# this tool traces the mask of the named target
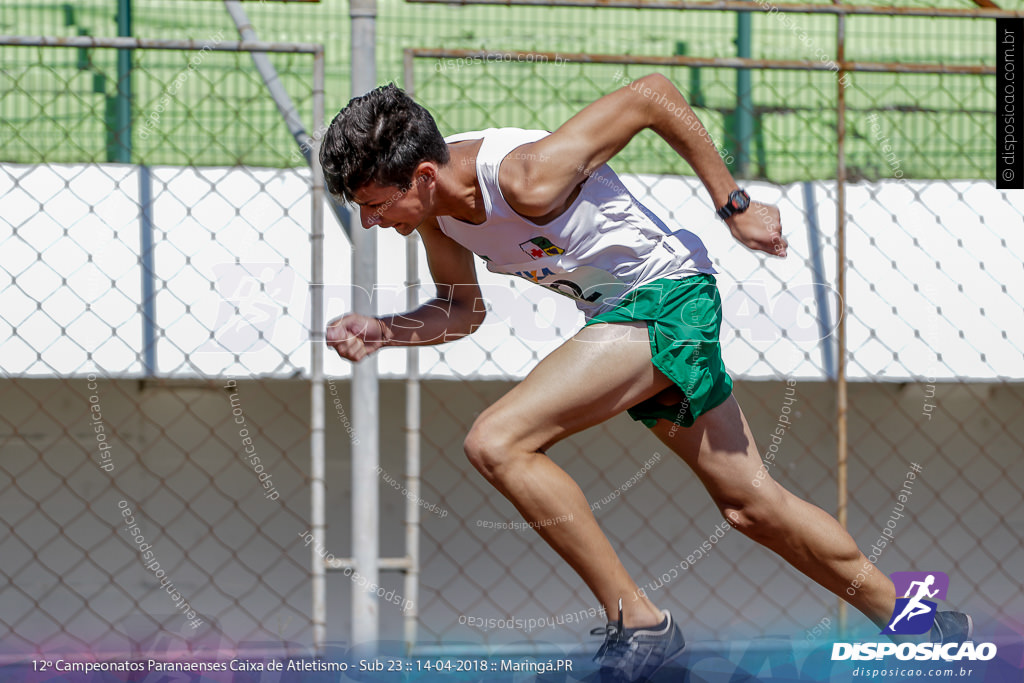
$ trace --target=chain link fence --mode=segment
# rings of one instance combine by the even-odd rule
[[[20,659],[37,652],[213,652],[308,648],[324,640],[309,589],[327,552],[350,548],[348,456],[352,441],[345,362],[326,358],[328,533],[310,548],[311,361],[307,343],[321,327],[310,305],[310,176],[244,52],[221,52],[233,30],[219,5],[169,1],[140,10],[138,35],[188,35],[199,41],[191,50],[132,51],[130,115],[115,49],[98,47],[2,47],[0,215],[0,399],[2,519],[0,573],[12,587],[0,594],[0,656]],[[982,629],[1002,624],[1021,630],[1024,601],[1014,572],[1024,559],[1021,451],[1024,356],[1011,322],[1020,319],[1021,201],[994,189],[994,80],[985,19],[849,17],[847,58],[924,62],[937,56],[978,73],[835,72],[750,66],[751,99],[739,101],[732,13],[381,4],[382,75],[399,80],[402,48],[432,43],[459,50],[408,53],[406,82],[447,133],[501,126],[553,129],[585,104],[651,70],[661,70],[686,93],[731,167],[757,199],[780,205],[790,258],[771,263],[731,242],[691,170],[654,135],[640,136],[613,163],[635,195],[665,220],[699,233],[715,261],[726,310],[722,341],[741,404],[773,475],[800,496],[845,517],[850,531],[883,571],[935,568],[951,574],[951,603],[972,610]],[[583,322],[569,300],[480,270],[491,310],[483,329],[465,341],[420,350],[422,472],[417,636],[420,650],[593,645],[585,633],[602,622],[585,587],[464,459],[461,443],[474,418]],[[698,481],[637,424],[623,416],[560,444],[550,453],[582,486],[598,519],[641,586],[686,624],[687,638],[820,637],[840,623],[836,601],[763,549],[727,529]],[[406,352],[381,353],[381,555],[408,555],[401,531],[410,494],[403,477]],[[768,10],[756,15],[752,59],[813,59],[836,54],[834,17],[798,16],[810,44]],[[253,3],[252,20],[264,39],[312,36],[329,44],[348,34],[347,16],[333,4],[297,8]],[[351,309],[349,247],[334,224],[326,233],[328,317]],[[380,235],[380,312],[405,308],[400,240]],[[279,75],[306,121],[313,109],[307,54],[271,54]],[[352,581],[338,572],[327,579],[328,641],[353,639],[345,618]],[[106,4],[83,3],[57,33],[112,34]],[[339,49],[326,61],[332,112],[347,101],[348,63]],[[55,8],[11,7],[4,16],[18,26],[68,20]],[[380,600],[381,637],[400,640],[404,603]],[[837,483],[837,439],[848,434],[846,484]],[[592,64],[568,58],[583,51],[627,55]],[[837,420],[841,382],[848,382],[846,423]],[[770,438],[783,416],[793,423],[780,445]],[[666,58],[660,65],[636,64],[638,54]],[[384,574],[384,589],[402,591],[393,574]],[[845,347],[836,344],[839,321],[845,320]]]
[[[421,1],[379,0],[376,38],[379,80],[402,82],[402,50],[415,47],[476,50],[523,50],[614,55],[683,56],[722,58],[737,56],[738,13],[704,8],[673,11],[558,6],[504,6]],[[994,62],[991,20],[972,17],[972,13],[985,12],[970,0],[947,0],[941,3],[912,0],[870,3],[900,11],[959,11],[955,19],[924,16],[848,16],[844,43],[847,59],[900,63],[990,64]],[[324,43],[327,110],[338,111],[350,98],[349,9],[346,3],[269,2],[242,2],[261,40]],[[836,55],[836,16],[827,14],[791,14],[771,11],[794,3],[759,1],[750,3],[750,58],[815,60]],[[0,20],[8,32],[23,35],[108,36],[117,34],[116,14],[110,0],[42,0],[30,3],[9,2],[0,7]],[[221,1],[163,0],[151,3],[135,3],[132,14],[133,35],[151,40],[170,36],[205,41],[219,31],[230,37],[236,31]],[[799,126],[792,126],[785,139],[786,145],[803,148],[798,162],[791,161],[786,177],[770,177],[775,183],[834,176],[834,150],[814,142]],[[695,97],[728,102],[735,86],[728,71],[719,72],[727,81],[716,86],[714,69],[689,71],[679,83]],[[258,137],[279,130],[277,113],[255,101],[239,129]],[[619,172],[671,172],[658,149],[649,163],[643,155],[619,159]],[[525,126],[530,114],[511,110],[502,116],[503,125]],[[814,99],[798,96],[775,106],[814,107]],[[774,75],[773,79],[795,79],[793,89],[805,85],[805,74],[791,73]],[[1000,0],[1003,10],[1024,10],[1023,0]],[[250,162],[271,149],[288,150],[270,145],[248,151]],[[209,155],[226,151],[218,146],[210,146]],[[218,163],[235,163],[225,153]],[[301,160],[292,158],[288,165],[302,166]]]
[[[7,38],[0,47],[0,108],[9,113],[0,125],[4,158],[0,165],[0,415],[2,526],[0,537],[0,659],[67,653],[121,656],[223,655],[248,649],[303,651],[314,644],[310,552],[301,535],[310,528],[311,374],[311,179],[309,171],[287,168],[295,145],[282,122],[267,130],[246,126],[247,112],[275,108],[251,66],[251,54],[216,31],[202,42],[156,43],[79,38],[73,47],[52,46],[56,40]],[[302,111],[311,110],[317,45],[252,45],[270,52]]]

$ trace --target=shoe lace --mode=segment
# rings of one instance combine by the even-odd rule
[[[604,636],[605,640],[595,656],[595,660],[600,660],[605,657],[610,657],[614,658],[623,656],[631,649],[632,639],[625,634],[622,612],[622,602],[620,598],[618,605],[619,609],[617,621],[613,623],[609,623],[602,627],[591,629],[590,634],[594,636]]]

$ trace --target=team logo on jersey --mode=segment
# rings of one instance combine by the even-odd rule
[[[544,237],[535,237],[519,245],[523,251],[534,259],[539,259],[548,256],[557,256],[565,253],[564,249],[560,248]]]

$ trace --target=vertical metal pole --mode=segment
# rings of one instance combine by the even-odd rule
[[[156,325],[155,302],[155,271],[153,255],[153,235],[154,231],[152,209],[152,178],[151,169],[142,163],[139,167],[140,242],[143,346],[143,373],[145,377],[152,377],[157,373],[156,360],[156,338],[155,329]]]
[[[324,313],[323,290],[324,264],[323,244],[324,238],[324,181],[320,163],[311,163],[312,192],[311,223],[311,274],[310,285],[311,307],[311,437],[311,529],[315,542],[311,547],[313,629],[314,647],[317,654],[322,654],[326,640],[326,565],[315,549],[326,547],[325,480],[324,349]],[[314,130],[319,130],[324,120],[324,53],[322,49],[313,55],[313,86],[312,97]],[[314,146],[318,152],[319,143],[314,139]]]
[[[420,399],[419,348],[410,346],[407,351],[406,408],[406,483],[409,493],[406,502],[406,521],[405,538],[406,552],[409,562],[405,575],[404,587],[405,597],[411,604],[404,614],[404,632],[407,654],[411,654],[417,639],[420,507],[417,503],[420,499]],[[418,238],[414,232],[406,241],[407,281],[407,310],[413,310],[418,304]]]
[[[753,108],[751,71],[747,69],[737,69],[736,79],[737,87],[737,104],[735,115],[736,162],[733,171],[735,175],[744,178],[749,177],[751,152],[753,136]],[[752,17],[750,12],[737,12],[737,56],[743,58],[751,58],[752,26]]]
[[[140,259],[142,331],[142,364],[144,377],[153,377],[156,373],[156,354],[155,273],[153,258],[152,184],[150,169],[142,164],[139,168],[140,241]],[[109,139],[112,143],[108,153],[109,160],[115,163],[132,163],[132,49],[118,49],[116,89],[113,104],[112,134]],[[117,7],[118,37],[131,37],[133,32],[132,0],[118,0]]]
[[[417,502],[420,498],[420,386],[419,347],[412,346],[407,349],[406,413],[406,484],[410,493],[406,503],[406,535],[405,542],[408,567],[405,574],[404,589],[405,598],[409,601],[409,607],[404,614],[404,638],[406,645],[407,655],[411,655],[417,639],[420,508]],[[406,240],[406,265],[407,311],[418,307],[418,288],[420,284],[418,270],[418,236],[414,233]],[[405,89],[410,96],[414,96],[414,62],[411,52],[405,50],[403,60]]]
[[[358,654],[369,657],[375,656],[379,630],[379,608],[376,594],[368,591],[366,587],[379,584],[379,494],[377,470],[379,465],[379,397],[377,356],[373,355],[354,365],[352,381],[353,425],[358,442],[353,444],[352,469],[352,539],[355,568],[366,581],[363,588],[353,582],[352,618],[352,639],[360,648]],[[376,0],[350,0],[351,35],[351,64],[352,96],[360,96],[374,88],[376,84],[375,40]],[[357,208],[351,219],[354,312],[375,316],[374,286],[377,278],[376,265],[377,240],[375,230],[363,230]]]
[[[117,49],[117,79],[115,101],[113,141],[114,155],[111,161],[118,163],[131,163],[132,143],[132,129],[131,110],[132,92],[131,83],[133,50],[129,49]],[[119,37],[132,37],[132,0],[118,0],[117,20]]]
[[[846,109],[845,84],[847,72],[841,67],[845,62],[845,15],[838,15],[837,20],[837,59],[840,66],[837,77],[837,283],[840,300],[839,322],[837,334],[837,518],[842,528],[847,529],[848,484],[847,476],[848,436],[847,414],[848,410],[846,372],[847,363],[846,330],[846,202],[845,193],[846,171],[845,155]],[[838,609],[838,627],[841,638],[847,631],[847,603],[840,598]]]
[[[705,107],[706,103],[701,84],[701,71],[700,67],[693,67],[689,69],[689,91],[685,94],[692,108]],[[676,41],[673,55],[684,56],[688,55],[688,44],[684,41]]]
[[[821,237],[813,182],[807,180],[802,184],[808,235],[810,257],[814,282],[814,288],[823,364],[828,380],[836,379],[836,370],[833,349],[832,328],[828,306],[823,290],[826,284],[821,245]]]

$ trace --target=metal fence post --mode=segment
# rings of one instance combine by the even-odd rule
[[[133,53],[131,49],[119,49],[117,55],[117,77],[114,109],[113,154],[109,160],[120,163],[131,163],[132,151],[132,57]],[[132,23],[132,0],[118,0],[117,7],[118,37],[129,37],[133,34]]]
[[[377,356],[371,356],[354,366],[352,380],[353,423],[358,440],[352,449],[352,540],[355,566],[368,587],[379,585],[379,496],[377,471],[379,463],[378,420],[379,401]],[[376,0],[353,0],[350,6],[352,95],[360,97],[376,85],[375,40]],[[376,314],[374,288],[377,277],[376,259],[377,241],[375,231],[362,229],[358,208],[352,215],[353,271],[353,311],[372,316]],[[353,637],[360,640],[363,648],[360,654],[372,657],[375,653],[379,627],[379,609],[377,596],[353,583],[352,628]]]
[[[324,236],[324,181],[321,166],[312,162],[311,273],[310,291],[311,299],[311,461],[312,493],[311,497],[313,533],[323,541],[326,535],[325,493],[324,336],[324,307],[323,294],[324,260],[323,248]],[[314,647],[317,653],[322,652],[326,638],[326,566],[314,549],[312,560],[312,591]],[[324,53],[322,49],[314,53],[312,105],[314,130],[320,130],[324,120]],[[318,137],[313,139],[314,149],[319,150]]]
[[[847,464],[848,447],[847,420],[847,378],[846,317],[844,309],[846,302],[846,199],[845,194],[846,166],[845,149],[846,117],[845,80],[847,73],[841,66],[837,74],[837,277],[837,285],[840,303],[838,334],[837,392],[837,520],[843,528],[847,529],[848,497]],[[840,65],[845,64],[845,15],[838,15],[837,20],[837,60]],[[847,630],[847,603],[840,597],[838,603],[838,628],[841,637]]]
[[[420,374],[420,348],[414,346],[407,348],[406,391],[406,483],[410,494],[406,504],[406,555],[408,562],[404,583],[405,596],[410,605],[404,616],[404,637],[408,654],[411,655],[417,639],[420,561],[419,539],[420,535],[420,508],[417,502],[421,494],[421,397]],[[414,233],[406,241],[406,273],[407,309],[412,311],[419,303],[418,234]],[[406,49],[403,55],[403,84],[410,97],[415,97],[414,72],[414,61],[412,53]]]
[[[752,90],[752,75],[749,69],[737,69],[736,74],[736,83],[737,87],[734,131],[736,142],[736,163],[733,171],[739,178],[747,178],[750,174],[751,148],[753,139],[754,121],[754,108]],[[737,58],[751,58],[752,28],[752,18],[750,12],[737,12],[737,36],[736,40]]]

